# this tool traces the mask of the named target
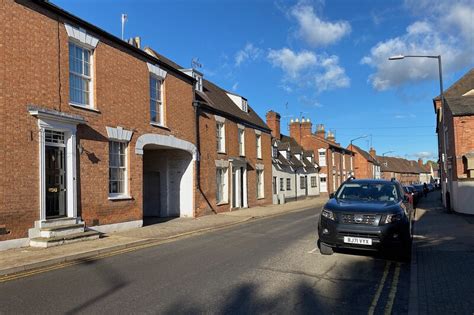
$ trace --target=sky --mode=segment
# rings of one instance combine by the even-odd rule
[[[75,15],[117,36],[121,37],[121,14],[126,13],[128,17],[125,27],[125,38],[141,36],[142,46],[149,46],[186,68],[190,68],[193,58],[198,58],[204,78],[247,98],[251,107],[264,119],[268,109],[281,113],[281,132],[288,134],[289,119],[311,118],[314,129],[316,124],[325,124],[325,129],[335,132],[337,142],[346,147],[353,138],[368,136],[353,142],[367,151],[372,145],[379,155],[385,154],[412,159],[420,158],[437,160],[437,140],[435,130],[435,116],[432,100],[440,91],[437,59],[415,58],[393,61],[387,59],[393,55],[441,55],[445,90],[474,66],[474,7],[471,1],[438,0],[372,1],[363,0],[299,1],[264,0],[157,0],[53,0],[52,2]]]

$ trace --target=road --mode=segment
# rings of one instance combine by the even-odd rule
[[[259,220],[225,229],[182,239],[161,245],[84,263],[7,282],[0,283],[0,314],[102,313],[126,314],[133,313],[187,314],[200,313],[292,313],[322,313],[380,314],[388,312],[404,314],[408,309],[409,281],[409,264],[392,261],[385,257],[363,252],[338,252],[331,256],[322,256],[316,246],[316,226],[320,209],[312,209]]]

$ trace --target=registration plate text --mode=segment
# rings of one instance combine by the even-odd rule
[[[344,243],[354,244],[363,245],[372,245],[372,239],[368,238],[351,237],[345,236],[344,239]]]

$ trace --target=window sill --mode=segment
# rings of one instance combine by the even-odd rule
[[[257,200],[261,200],[266,198],[264,196],[262,197],[257,197]]]
[[[263,160],[263,158],[261,157],[257,157],[258,160]]]
[[[221,154],[228,154],[224,151],[219,151],[216,153]]]
[[[160,124],[156,122],[150,122],[150,126],[151,125],[155,127],[167,130],[167,131],[171,131],[171,129],[164,125]]]
[[[218,206],[227,205],[230,203],[227,201],[223,201],[221,202],[220,202],[216,204]]]
[[[110,196],[109,195],[108,200],[114,201],[127,200],[131,200],[134,198],[128,195],[118,195],[116,196]]]
[[[83,106],[85,105],[81,105],[73,103],[69,103],[69,105],[75,108],[89,111],[98,113],[102,113],[100,111],[94,108]]]

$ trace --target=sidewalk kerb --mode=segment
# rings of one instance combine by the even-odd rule
[[[413,237],[411,252],[410,269],[410,287],[409,292],[408,315],[418,315],[418,278],[417,271],[418,273],[417,258],[417,238]],[[417,236],[416,228],[418,219],[413,226],[413,236]]]

